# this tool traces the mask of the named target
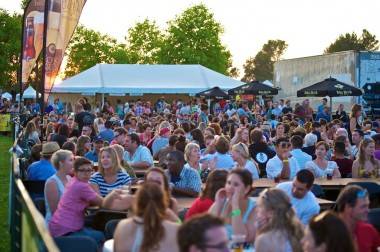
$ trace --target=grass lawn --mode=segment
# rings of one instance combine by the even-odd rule
[[[0,135],[0,187],[1,185],[0,192],[0,251],[10,251],[10,236],[8,230],[8,200],[9,184],[10,162],[10,155],[8,151],[11,146],[12,146],[13,142],[11,136],[6,136]]]

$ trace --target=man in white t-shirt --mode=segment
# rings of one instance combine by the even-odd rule
[[[289,180],[295,178],[296,174],[300,169],[298,163],[296,159],[290,155],[290,144],[287,138],[278,138],[275,144],[276,150],[277,155],[269,160],[266,165],[267,178],[273,179],[276,178]]]
[[[296,214],[303,224],[306,226],[309,222],[312,217],[319,214],[320,208],[317,199],[311,191],[310,191],[314,181],[314,177],[313,173],[308,170],[304,169],[299,171],[293,181],[286,182],[278,184],[276,187],[282,190],[290,197],[292,205],[295,210]]]

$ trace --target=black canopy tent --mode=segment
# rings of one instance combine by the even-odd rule
[[[207,99],[208,105],[208,109],[210,113],[211,109],[210,107],[211,105],[211,100],[212,98],[217,99],[224,99],[229,97],[229,95],[224,91],[218,87],[217,86],[210,89],[205,90],[196,94],[195,96],[198,97]]]
[[[209,99],[213,98],[220,99],[228,98],[229,97],[227,93],[218,87],[213,87],[213,88],[200,92],[196,94],[196,97],[199,97]]]
[[[229,90],[227,94],[234,95],[244,94],[257,95],[267,95],[271,96],[279,94],[278,93],[278,89],[269,86],[265,84],[258,81],[254,81],[249,83],[248,83]]]
[[[353,86],[339,81],[334,78],[330,77],[320,82],[314,84],[308,87],[306,87],[297,91],[297,97],[323,97],[330,96],[330,111],[332,108],[332,97],[353,96],[358,96],[362,95],[362,90]]]

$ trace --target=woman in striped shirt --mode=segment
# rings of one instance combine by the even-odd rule
[[[97,193],[103,197],[113,190],[129,184],[131,183],[131,179],[129,175],[122,168],[121,164],[116,152],[113,148],[109,147],[105,147],[101,149],[99,155],[100,159],[99,160],[99,170],[91,176],[89,182],[91,186]]]

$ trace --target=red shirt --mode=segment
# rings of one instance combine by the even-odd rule
[[[380,237],[378,232],[371,224],[364,222],[358,222],[356,225],[355,231],[354,232],[356,239],[357,244],[358,252],[377,252],[377,247],[380,247]]]
[[[192,204],[188,211],[186,213],[185,220],[189,219],[191,216],[202,213],[207,212],[213,203],[213,200],[212,200],[208,198],[201,199],[199,196]]]

